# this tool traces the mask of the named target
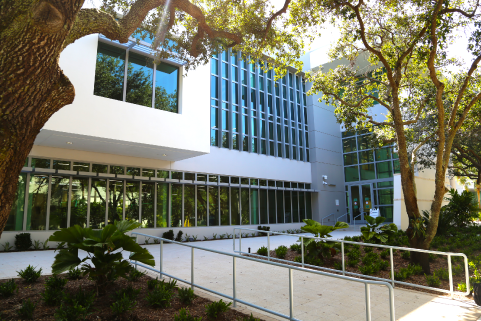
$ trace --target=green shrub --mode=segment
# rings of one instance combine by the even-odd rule
[[[75,311],[76,309],[80,310],[79,307],[80,306],[86,309],[87,312],[91,307],[95,300],[96,294],[95,296],[95,291],[84,291],[81,286],[72,293],[68,293],[64,296],[64,300],[65,306],[73,306],[72,310]],[[67,307],[67,311],[70,311]]]
[[[118,317],[123,315],[128,312],[134,309],[137,303],[137,301],[136,300],[132,300],[125,292],[121,298],[116,300],[110,307],[112,312],[114,316]]]
[[[412,265],[413,264],[409,264],[407,268],[409,272],[410,275],[420,275],[424,274],[423,270],[421,266],[416,264]]]
[[[72,302],[72,305],[62,302],[61,306],[55,311],[55,320],[60,321],[77,321],[84,320],[88,314],[88,309],[77,302]]]
[[[361,227],[361,231],[364,241],[371,241],[375,243],[385,243],[391,240],[395,236],[397,231],[398,231],[397,226],[393,223],[385,225],[381,225],[385,220],[386,218],[379,216],[375,218],[368,215],[364,215],[366,222],[366,226]]]
[[[375,252],[370,252],[362,258],[362,263],[365,265],[370,265],[376,262],[379,258],[378,254],[374,253]]]
[[[41,296],[46,306],[59,306],[64,295],[63,291],[60,289],[58,289],[47,287],[46,286],[45,291],[41,292]]]
[[[162,238],[172,240],[173,242],[175,235],[173,230],[168,230],[170,231],[167,231],[162,234]]]
[[[297,256],[294,258],[294,262],[302,263],[302,257],[301,256]]]
[[[342,263],[340,262],[334,262],[334,269],[338,270],[342,270]]]
[[[251,315],[249,317],[245,317],[241,319],[238,319],[238,321],[260,321],[260,319],[256,318],[253,317],[252,312]]]
[[[168,289],[168,288],[160,284],[159,284],[150,292],[148,294],[146,298],[149,305],[155,308],[163,308],[170,307],[171,303],[170,302],[172,298],[173,294],[173,293],[172,289]]]
[[[33,244],[32,243],[31,237],[30,233],[20,233],[15,235],[15,248],[20,251],[25,251],[31,248]]]
[[[375,270],[372,264],[368,265],[360,266],[359,268],[360,272],[364,275],[371,275],[375,273]]]
[[[53,289],[62,290],[67,283],[68,281],[67,279],[61,278],[57,275],[53,275],[53,276],[48,278],[45,283],[45,286]]]
[[[449,273],[447,269],[440,268],[440,269],[435,270],[433,274],[437,275],[441,280],[449,280]]]
[[[373,248],[368,246],[365,246],[363,249],[365,253],[369,253],[373,252]]]
[[[388,249],[384,249],[384,250],[380,252],[380,257],[383,259],[387,259],[387,258],[390,254],[390,250]]]
[[[129,260],[137,261],[151,266],[155,266],[155,260],[148,250],[137,244],[133,238],[126,234],[128,232],[136,228],[140,227],[140,223],[128,221],[115,221],[115,223],[106,225],[102,230],[95,230],[77,225],[68,228],[64,228],[54,233],[48,240],[55,242],[66,242],[67,249],[61,249],[55,257],[55,260],[52,266],[52,273],[58,274],[81,265],[81,269],[84,274],[88,274],[90,279],[94,281],[97,289],[103,290],[109,284],[120,277],[126,278],[132,268]],[[78,257],[78,252],[79,248],[88,253],[87,259]],[[122,252],[123,249],[128,249],[130,253],[129,259],[124,259]],[[88,258],[91,258],[89,264],[83,264]]]
[[[438,258],[438,256],[434,254],[430,253],[429,254],[429,261],[433,262],[434,261]]]
[[[148,290],[152,290],[153,289],[158,285],[159,281],[157,278],[155,279],[151,279],[147,281],[147,284]]]
[[[10,279],[0,284],[0,297],[8,297],[12,296],[17,289],[17,286],[14,279]]]
[[[382,270],[387,271],[389,266],[389,263],[386,261],[378,261],[376,264],[376,270]]]
[[[283,259],[285,258],[288,251],[288,248],[286,246],[282,245],[275,249],[276,255],[278,258]]]
[[[36,240],[33,242],[33,246],[34,250],[40,250],[41,248],[41,244],[43,243],[38,240]]]
[[[404,260],[409,260],[410,258],[410,252],[408,251],[402,251],[401,254],[401,258],[406,259]]]
[[[468,191],[464,190],[460,195],[456,189],[451,189],[449,192],[449,197],[445,198],[450,202],[448,204],[442,207],[440,214],[438,228],[438,232],[440,235],[445,234],[454,227],[455,229],[464,228],[472,223],[473,219],[478,218],[479,213],[476,204],[476,196]]]
[[[41,268],[38,270],[36,270],[34,266],[29,265],[23,270],[17,271],[18,275],[19,276],[27,283],[32,283],[36,282],[39,277],[41,276],[42,268]]]
[[[82,278],[82,272],[79,268],[75,268],[70,270],[67,272],[67,278],[71,280],[77,280]]]
[[[459,283],[458,286],[458,290],[461,292],[466,292],[467,290],[466,283],[462,282],[464,283]]]
[[[317,257],[311,258],[313,257],[306,257],[305,259],[305,263],[310,265],[317,266],[321,266],[323,265],[323,261]]]
[[[164,280],[160,281],[159,284],[164,287],[165,287],[170,290],[172,290],[177,287],[177,280],[173,279],[172,279],[168,282],[167,282]]]
[[[457,276],[462,274],[463,272],[463,267],[460,265],[456,265],[453,269],[453,274]]]
[[[179,230],[175,239],[176,242],[182,242],[182,238],[183,232],[180,230]]]
[[[195,297],[194,292],[192,289],[193,288],[179,288],[178,291],[178,295],[181,302],[187,305],[189,305],[191,304]]]
[[[174,315],[174,321],[201,321],[202,319],[202,317],[195,318],[197,317],[192,316],[188,310],[184,308],[181,308],[178,314]]]
[[[257,250],[257,254],[264,256],[267,256],[268,255],[268,251],[267,247],[263,246]]]
[[[9,242],[4,242],[6,243],[2,244],[3,249],[6,253],[7,252],[13,249],[13,247],[12,245],[11,247]]]
[[[136,301],[138,296],[140,292],[140,289],[135,289],[130,285],[127,286],[127,287],[117,291],[112,295],[112,297],[114,300],[115,301],[119,301],[126,297],[131,300],[134,301]]]
[[[354,249],[347,254],[348,259],[353,260],[358,260],[361,256],[361,254],[359,250],[355,249]]]
[[[29,299],[25,300],[24,299],[19,310],[17,310],[17,314],[23,319],[33,319],[33,317],[34,311],[37,305],[38,304],[33,302]]]
[[[135,269],[132,269],[129,274],[128,274],[126,278],[130,281],[134,282],[138,281],[141,277],[145,275],[145,273]]]
[[[428,285],[428,286],[435,287],[439,287],[440,285],[440,281],[438,275],[437,277],[434,271],[433,275],[430,276],[425,274],[425,278]]]
[[[407,278],[406,274],[400,271],[401,272],[394,272],[394,276],[395,280],[399,281],[403,281]]]
[[[350,267],[354,267],[358,266],[359,262],[359,259],[348,259],[347,261],[347,265]]]
[[[300,254],[302,253],[302,249],[300,244],[295,243],[291,245],[290,248],[292,251],[296,251],[299,255]]]
[[[229,306],[233,303],[229,302],[229,303],[224,302],[221,298],[221,300],[212,302],[206,306],[206,313],[208,317],[212,319],[217,319],[218,315],[228,310],[229,310]]]

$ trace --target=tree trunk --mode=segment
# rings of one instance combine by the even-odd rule
[[[0,54],[1,58],[0,63],[0,130],[0,237],[6,224],[12,205],[15,200],[19,175],[36,137],[49,118],[62,107],[73,102],[75,94],[73,86],[58,66],[58,62],[64,40],[83,1],[45,1],[37,2],[32,0],[10,2],[9,0],[2,0],[0,4]]]
[[[425,274],[430,275],[430,271],[429,254],[427,253],[415,252],[411,252],[410,255],[410,259],[411,263],[420,265],[422,267]]]

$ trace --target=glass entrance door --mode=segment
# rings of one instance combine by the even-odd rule
[[[349,192],[350,200],[349,204],[351,216],[351,223],[353,220],[357,223],[361,223],[361,224],[365,222],[364,215],[369,214],[370,210],[373,206],[372,197],[372,184],[365,184],[361,185],[349,185]]]

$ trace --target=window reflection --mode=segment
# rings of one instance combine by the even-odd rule
[[[4,230],[7,231],[19,231],[23,230],[24,207],[25,199],[25,194],[27,174],[20,174],[19,177],[16,194],[15,200],[13,204]]]
[[[30,180],[29,189],[29,202],[27,218],[27,230],[46,230],[47,205],[49,178],[48,176],[40,175],[32,175]]]
[[[50,211],[49,226],[49,230],[56,230],[67,227],[68,201],[70,179],[68,177],[52,176],[51,189]]]
[[[146,228],[154,228],[154,199],[155,195],[154,190],[154,183],[142,183],[142,205],[141,210],[142,208],[141,219],[141,227]]]
[[[106,187],[106,180],[100,179],[92,179],[91,189],[90,196],[90,222],[89,226],[94,229],[100,229],[105,226],[106,206],[106,196],[107,192]]]
[[[72,177],[72,183],[70,215],[70,226],[79,225],[82,227],[86,227],[87,223],[88,189],[89,185],[89,178]]]
[[[139,202],[140,194],[139,196],[140,182],[127,181],[126,184],[125,207],[125,220],[131,220],[137,222],[139,221]]]

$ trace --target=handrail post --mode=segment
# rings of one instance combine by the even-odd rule
[[[365,283],[365,290],[366,316],[366,321],[371,321],[371,313],[370,296],[370,285],[369,283]]]
[[[233,234],[233,251],[235,254],[235,246],[236,232],[235,234],[236,230],[234,227]]]
[[[233,306],[235,309],[236,305],[236,257],[233,257]]]
[[[135,270],[137,270],[137,260],[134,261]],[[138,241],[138,236],[135,236],[135,243],[139,242]]]
[[[391,278],[393,288],[395,286],[394,271],[393,254],[393,250],[394,249],[390,248],[390,257],[391,273]]]
[[[451,254],[448,254],[448,266],[449,276],[450,294],[452,298],[454,293],[453,286],[453,280],[452,269],[451,258]]]
[[[464,258],[465,269],[466,283],[467,292],[469,293],[470,291],[469,273],[469,269],[467,256],[463,254]]]
[[[301,236],[301,251],[302,265],[303,269],[304,267],[304,240],[303,242],[304,238],[305,237]]]
[[[160,275],[160,279],[162,279],[163,265],[163,240],[161,240],[160,243],[160,250],[159,267]]]
[[[268,261],[270,261],[270,233],[268,230],[267,235],[268,251]]]
[[[191,251],[191,289],[194,290],[194,249],[192,246]]]
[[[343,275],[345,275],[345,266],[344,251],[344,242],[341,242],[341,247],[342,263],[342,267]]]
[[[390,308],[390,321],[395,321],[395,314],[394,297],[394,290],[393,288],[389,288],[389,292]]]
[[[239,238],[239,251],[241,254],[242,250],[241,244],[242,238],[242,231],[240,231]]]
[[[289,268],[289,298],[290,316],[290,320],[293,320],[294,316],[293,317],[294,311],[294,309],[293,304],[294,306],[293,297],[293,272],[291,268]]]

